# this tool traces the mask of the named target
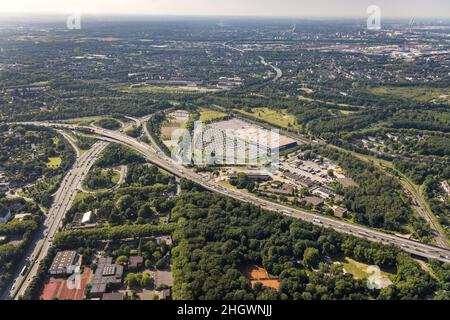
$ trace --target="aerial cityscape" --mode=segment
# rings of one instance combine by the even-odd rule
[[[398,11],[383,0],[376,3],[345,1],[334,11],[322,11],[331,1],[317,1],[299,14],[293,1],[283,0],[275,10],[267,0],[251,14],[250,2],[235,11],[221,1],[199,0],[187,9],[177,0],[148,2],[135,0],[102,10],[98,1],[21,1],[0,9],[0,300],[249,300],[450,300],[450,6],[438,0],[432,8],[423,8],[424,1],[409,1],[410,11]],[[190,309],[186,304],[178,314],[210,315],[211,309]],[[253,311],[269,315],[272,311],[266,303]]]

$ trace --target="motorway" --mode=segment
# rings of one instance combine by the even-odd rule
[[[100,128],[94,128],[56,123],[38,122],[30,122],[27,124],[76,130],[81,128],[86,129],[90,129],[96,134],[107,138],[128,146],[145,156],[148,161],[178,177],[184,177],[193,181],[210,191],[215,192],[246,202],[252,203],[260,206],[268,210],[276,211],[285,215],[301,219],[322,226],[331,228],[339,232],[351,234],[357,237],[365,238],[372,241],[395,245],[405,251],[420,257],[436,259],[445,262],[450,262],[450,250],[448,249],[425,244],[361,226],[341,221],[337,219],[320,215],[289,207],[260,198],[240,190],[228,188],[214,181],[206,180],[200,175],[189,169],[175,163],[154,146],[149,145],[127,136],[121,133]]]
[[[280,68],[277,67],[267,62],[266,61],[263,56],[259,56],[261,62],[264,66],[268,66],[272,68],[276,73],[276,76],[271,80],[274,82],[278,81],[282,76],[283,74]]]
[[[97,142],[89,151],[78,157],[72,168],[66,175],[54,196],[54,203],[48,212],[45,216],[45,220],[43,224],[36,234],[27,252],[24,256],[23,261],[16,275],[13,284],[5,290],[5,292],[1,297],[2,300],[14,298],[17,299],[24,294],[30,283],[38,271],[40,262],[45,258],[52,244],[53,238],[62,226],[62,222],[67,212],[71,207],[77,193],[85,177],[96,160],[101,151],[107,146],[108,142]],[[24,274],[20,274],[21,270],[26,264],[29,270]]]
[[[429,224],[433,231],[437,245],[443,248],[450,249],[450,245],[444,232],[438,225],[433,216],[433,213],[428,210],[427,205],[417,189],[414,187],[408,179],[401,177],[396,177],[384,167],[378,165],[378,168],[385,174],[399,181],[399,182],[407,192],[411,200],[415,203],[413,206],[422,218]],[[299,135],[283,129],[279,129],[281,133],[295,140],[301,144],[314,144],[325,145],[327,144],[322,141],[314,141],[305,138]],[[262,122],[247,116],[243,116],[242,114],[236,113],[235,116],[244,120],[260,126],[268,130],[274,129],[268,124]],[[353,154],[360,159],[364,161],[371,160],[362,154],[358,154],[354,152]],[[329,147],[336,147],[332,145],[327,145]]]
[[[265,66],[271,67],[275,72],[276,74],[274,78],[272,80],[273,82],[277,82],[282,76],[283,74],[280,68],[277,67],[267,62],[264,57],[260,56],[258,56],[260,60],[261,64],[262,64]],[[242,56],[245,52],[249,51],[253,51],[251,49],[247,49],[247,50],[237,48],[230,45],[228,43],[232,42],[230,41],[229,41],[222,44],[225,48],[236,51],[240,52]]]

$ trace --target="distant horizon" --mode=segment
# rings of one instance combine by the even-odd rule
[[[388,0],[317,0],[313,2],[306,0],[221,0],[192,0],[188,2],[184,0],[14,0],[7,3],[0,3],[0,17],[6,14],[45,16],[66,15],[76,9],[87,15],[99,16],[158,16],[241,17],[305,18],[352,18],[367,17],[367,8],[372,5],[380,6],[382,17],[387,18],[413,18],[445,19],[450,18],[450,0],[398,0],[394,1]]]
[[[95,13],[82,13],[83,16],[90,18],[109,18],[140,18],[162,18],[166,17],[171,18],[205,18],[228,19],[274,19],[283,20],[294,19],[317,20],[341,20],[362,19],[366,19],[367,15],[353,16],[274,16],[266,15],[268,16],[258,15],[227,15],[205,14],[153,14],[131,13],[124,14],[114,13],[107,13],[103,14]],[[67,18],[68,14],[60,13],[35,13],[31,12],[23,13],[4,13],[0,12],[0,17],[3,18],[27,17],[40,18]],[[450,22],[450,17],[444,16],[416,16],[412,17],[404,16],[386,16],[383,17],[384,20],[409,20],[413,18],[416,20],[442,20]]]

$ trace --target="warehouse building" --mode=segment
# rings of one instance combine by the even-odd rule
[[[94,277],[91,284],[90,296],[96,298],[100,298],[108,291],[120,286],[122,283],[123,274],[124,270],[122,265],[112,263],[112,257],[106,258],[99,258],[97,268],[95,272]]]
[[[76,251],[59,251],[56,255],[53,261],[49,270],[49,275],[59,275],[64,276],[70,274],[72,274],[75,270],[74,266],[76,265],[76,261],[78,256]]]
[[[272,162],[272,156],[278,155],[280,151],[288,150],[297,146],[297,142],[293,139],[282,135],[279,135],[277,131],[270,131],[256,125],[248,123],[234,118],[229,120],[221,121],[210,124],[206,126],[206,130],[195,130],[194,141],[194,155],[203,159],[206,163],[227,164],[242,164]]]

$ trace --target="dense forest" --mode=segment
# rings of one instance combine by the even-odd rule
[[[96,194],[89,194],[76,201],[66,216],[66,222],[70,222],[76,213],[81,213],[89,211],[95,212],[96,219],[98,223],[107,222],[107,225],[118,226],[124,224],[159,224],[159,217],[168,213],[172,205],[169,198],[175,193],[176,186],[174,178],[163,172],[151,165],[139,163],[140,158],[129,157],[129,166],[125,182],[121,187],[116,190],[103,191]],[[105,150],[103,156],[110,153]],[[103,162],[101,157],[100,161]]]
[[[4,169],[7,179],[15,186],[23,186],[29,183],[35,182],[38,178],[48,178],[60,175],[70,168],[75,160],[75,152],[67,141],[61,137],[52,129],[47,128],[23,125],[0,125],[0,166]],[[49,165],[49,159],[60,159],[60,164],[56,166]]]
[[[0,224],[0,237],[5,236],[6,238],[6,242],[0,242],[0,293],[11,279],[14,273],[17,269],[17,265],[28,247],[36,230],[38,229],[42,212],[36,205],[28,202],[21,198],[17,199],[7,199],[0,196],[0,212],[3,213],[4,211],[13,209],[13,214],[18,213],[28,213],[32,214],[22,221],[16,220],[12,220],[4,224]]]
[[[177,221],[177,227],[173,235],[176,246],[172,251],[175,280],[174,298],[179,299],[302,299],[306,300],[335,299],[416,299],[428,297],[439,289],[444,289],[408,255],[391,246],[376,244],[332,231],[274,213],[270,213],[248,204],[244,204],[222,196],[201,192],[190,191],[176,198],[176,204],[172,211],[173,219]],[[393,285],[381,290],[369,290],[362,280],[356,280],[349,274],[344,274],[341,266],[329,261],[341,261],[343,257],[350,257],[356,260],[370,264],[375,264],[383,268],[394,270]],[[280,291],[258,285],[252,287],[240,271],[240,266],[255,264],[263,266],[272,277],[280,281]],[[448,290],[443,293],[448,297]]]
[[[340,165],[350,177],[356,181],[359,186],[355,187],[344,188],[337,184],[336,188],[337,192],[345,196],[345,204],[350,211],[355,213],[355,220],[360,223],[375,227],[398,231],[403,230],[404,225],[408,223],[411,214],[411,210],[407,200],[403,195],[401,186],[394,178],[387,176],[373,165],[358,159],[348,153],[329,148],[317,147],[311,147],[311,149],[305,153],[304,158],[313,158],[317,156],[321,156],[329,159]]]
[[[102,153],[100,157],[96,162],[95,165],[101,167],[111,167],[120,165],[124,165],[130,163],[141,163],[145,162],[144,158],[131,149],[125,146],[118,144],[109,144]]]

